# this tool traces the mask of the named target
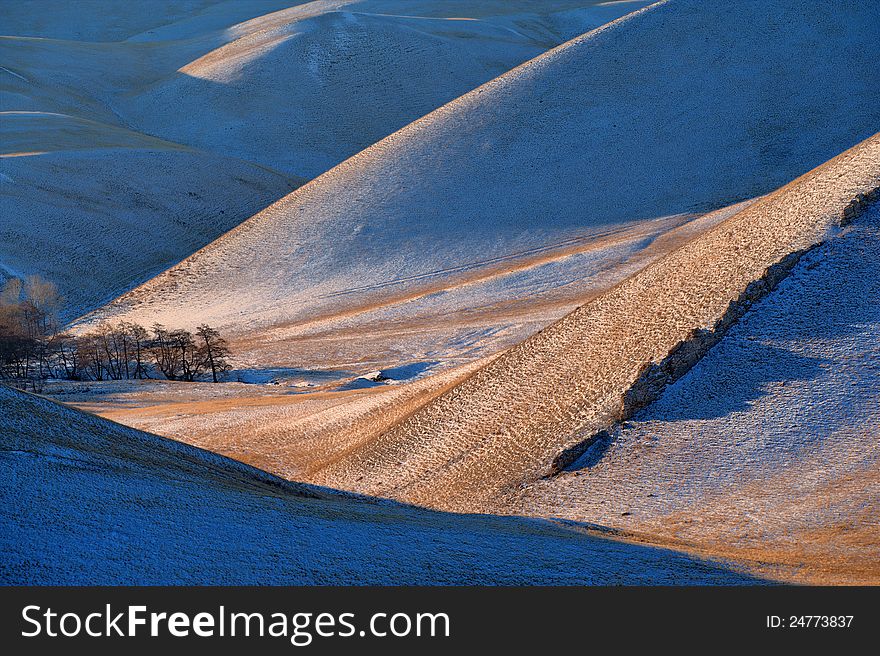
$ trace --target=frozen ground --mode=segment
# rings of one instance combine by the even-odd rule
[[[176,404],[158,382],[152,399],[124,387],[107,403],[88,393],[73,401],[123,422],[159,431],[241,459],[287,477],[413,501],[429,506],[554,517],[612,527],[629,538],[749,562],[749,569],[768,577],[816,583],[877,582],[880,502],[876,440],[880,426],[879,275],[880,207],[875,206],[842,231],[837,227],[852,196],[880,184],[876,137],[732,217],[492,363],[482,362],[410,383],[341,392],[238,397],[226,403],[211,398],[212,384],[195,390],[183,384]],[[647,409],[599,440],[564,474],[536,479],[563,448],[607,425],[640,363],[664,357],[680,330],[713,325],[714,317],[773,261],[825,238],[828,242],[806,254],[774,292],[756,303],[696,367]],[[652,345],[666,345],[653,356],[644,355]]]
[[[557,252],[574,243],[586,244],[643,221],[702,212],[767,193],[874,133],[880,117],[872,90],[877,84],[880,5],[857,2],[703,2],[673,0],[657,4],[565,44],[455,100],[370,147],[276,203],[187,260],[110,305],[100,314],[173,324],[207,321],[260,344],[240,343],[269,365],[309,321],[416,298],[423,304],[437,301],[431,294],[494,272],[495,288],[476,288],[451,307],[441,295],[434,317],[506,300],[504,287],[514,287],[520,303],[544,288],[545,267],[521,265],[537,252]],[[601,268],[579,267],[586,278]]]
[[[69,301],[67,317],[91,310],[186,257],[322,171],[461,94],[590,27],[646,4],[555,0],[540,3],[478,2],[441,3],[440,7],[474,13],[474,20],[449,20],[431,3],[413,1],[331,0],[308,3],[276,0],[199,1],[153,0],[149,2],[42,0],[4,3],[0,42],[0,96],[3,148],[0,170],[4,221],[0,235],[0,266],[26,274],[38,273],[56,282]]]
[[[732,565],[700,559],[665,549],[620,542],[542,520],[446,514],[337,496],[333,492],[286,482],[226,458],[124,427],[0,386],[0,555],[0,584],[560,584],[619,583],[736,584],[761,582]]]
[[[306,323],[294,338],[259,344],[255,360],[281,361],[290,367],[247,366],[241,353],[236,349],[237,368],[224,385],[151,382],[58,383],[47,387],[47,395],[122,423],[216,451],[292,479],[307,476],[351,450],[372,440],[498,353],[545,326],[577,305],[577,299],[605,288],[732,215],[734,208],[685,223],[656,239],[642,236],[608,244],[599,240],[575,255],[551,257],[535,265],[542,268],[548,285],[543,295],[517,301],[514,295],[490,308],[479,307],[477,283],[435,292],[430,299],[412,299],[359,312]],[[475,306],[456,314],[452,309],[456,295],[466,295]],[[392,380],[381,382],[364,379],[379,370]],[[643,243],[641,253],[629,254],[628,243]],[[449,303],[449,312],[439,319],[433,312]],[[585,273],[592,264],[595,275]]]
[[[79,0],[75,3],[58,0],[18,0],[4,4],[4,34],[66,41],[111,42],[142,39],[173,28],[177,37],[190,36],[185,27],[189,26],[203,30],[206,23],[217,29],[265,13],[301,3],[294,0],[152,0],[150,11],[133,11],[132,4],[115,0]]]
[[[0,158],[0,263],[23,275],[38,273],[57,284],[66,299],[65,316],[72,318],[111,299],[199,249],[292,189],[301,182],[243,161],[178,146],[122,128],[66,115],[35,112],[3,112],[0,116],[0,136],[3,152]]]
[[[486,361],[478,361],[408,382],[393,384],[371,383],[366,385],[340,384],[339,379],[322,372],[302,373],[313,386],[298,386],[303,379],[290,378],[286,384],[192,383],[157,381],[54,382],[46,386],[45,393],[57,400],[136,428],[169,437],[234,458],[291,480],[302,479],[364,444],[368,444],[396,423],[461,380]]]
[[[93,316],[187,325],[209,320],[231,337],[241,383],[180,385],[156,382],[59,387],[59,397],[128,424],[188,441],[283,476],[449,510],[564,517],[571,527],[518,518],[459,516],[307,492],[231,462],[0,388],[3,525],[2,580],[130,582],[130,562],[142,563],[143,582],[617,582],[740,581],[743,568],[773,579],[841,583],[878,581],[877,411],[876,212],[838,236],[842,208],[880,183],[876,101],[880,6],[847,0],[838,3],[668,0],[556,48],[432,112],[318,177]],[[185,255],[251,213],[250,204],[296,185],[294,159],[316,172],[344,158],[359,134],[390,133],[403,115],[384,96],[397,92],[405,112],[433,96],[437,81],[469,88],[530,56],[631,7],[559,1],[538,16],[528,2],[407,2],[362,1],[310,3],[278,11],[276,2],[162,3],[155,16],[130,19],[103,3],[82,3],[83,17],[100,12],[95,29],[71,26],[63,9],[30,25],[10,12],[13,36],[0,38],[4,144],[0,181],[10,222],[0,226],[0,274],[50,273],[79,308],[87,308]],[[785,256],[830,237],[775,294],[758,305],[703,362],[648,410],[594,443],[571,472],[555,474],[554,458],[620,417],[626,396],[651,362],[687,360],[676,345],[723,321],[730,304]],[[597,539],[582,531],[597,520],[628,539],[663,544],[691,555]],[[381,384],[376,371],[410,372],[415,362],[433,364],[398,384]],[[773,190],[866,137],[866,141],[781,189]],[[847,287],[816,272],[860,272]],[[306,80],[333,103],[300,97]],[[735,559],[737,566],[707,563],[692,554]],[[375,113],[354,105],[373,97]],[[95,571],[94,554],[109,558]]]
[[[426,0],[318,0],[256,18],[228,29],[229,43],[190,62],[148,88],[124,96],[115,105],[131,124],[154,135],[247,159],[302,177],[312,178],[405,125],[542,52],[604,22],[643,6],[648,2],[599,3],[595,0],[550,0],[542,2],[499,0],[470,0],[454,2]]]
[[[155,0],[139,8],[122,1],[80,2],[73,11],[67,0],[20,1],[4,13],[8,70],[22,77],[5,79],[9,96],[30,106],[14,108],[59,112],[58,105],[84,107],[116,117],[124,124],[155,136],[258,163],[300,177],[311,178],[430,111],[552,47],[649,3],[645,0],[602,2],[595,0],[464,0],[436,2],[428,0],[252,0],[183,2]]]
[[[652,405],[598,443],[565,474],[527,486],[518,503],[528,512],[592,522],[704,546],[719,552],[746,552],[804,568],[804,578],[880,582],[880,276],[880,204],[839,236],[806,256],[774,293],[756,305],[705,358]]]
[[[556,458],[628,412],[636,383],[660,381],[677,370],[682,371],[699,353],[697,344],[712,334],[722,334],[738,307],[745,308],[767,288],[764,278],[772,277],[789,255],[807,249],[837,232],[854,197],[880,188],[880,133],[725,220],[513,348],[363,448],[353,451],[315,475],[316,482],[440,508],[470,511],[501,508],[520,485],[551,472]]]

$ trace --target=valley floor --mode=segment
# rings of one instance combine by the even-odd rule
[[[15,277],[1,298],[3,376],[30,376],[31,366],[76,355],[130,365],[133,351],[88,338],[123,322],[179,329],[174,352],[213,369],[215,360],[184,339],[187,330],[218,331],[231,349],[232,369],[222,383],[157,380],[46,381],[40,395],[0,388],[0,584],[880,584],[880,123],[877,102],[880,5],[849,0],[834,3],[682,0],[445,0],[209,0],[150,3],[151,12],[119,2],[85,3],[75,18],[67,0],[20,1],[1,30],[0,285]],[[145,348],[162,363],[163,340],[137,337],[137,372]]]
[[[478,269],[461,278],[442,281],[403,298],[392,297],[349,307],[327,316],[258,333],[258,339],[231,339],[234,353],[243,352],[223,385],[154,381],[53,382],[43,391],[53,398],[121,423],[225,454],[289,479],[300,479],[373,438],[504,351],[680,245],[694,239],[750,203],[746,202],[697,217],[683,216],[647,221],[511,262],[498,269]],[[387,380],[375,383],[368,378],[379,371]]]

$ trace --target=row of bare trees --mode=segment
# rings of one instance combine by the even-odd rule
[[[43,380],[50,378],[98,381],[163,377],[170,380],[194,381],[209,377],[214,382],[219,382],[230,368],[230,350],[217,330],[207,325],[201,325],[193,332],[182,329],[170,329],[158,323],[149,330],[138,324],[129,322],[103,323],[89,332],[77,336],[61,330],[58,315],[63,302],[54,285],[34,275],[23,281],[11,278],[0,291],[0,379],[10,380],[24,387],[32,386],[38,392]]]

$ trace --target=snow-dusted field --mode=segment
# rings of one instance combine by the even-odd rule
[[[734,565],[696,558],[666,549],[619,542],[541,520],[480,516],[460,516],[340,497],[329,491],[289,483],[222,457],[124,427],[0,386],[0,567],[0,584],[433,584],[619,583],[736,584],[760,582]]]
[[[119,100],[119,111],[137,128],[177,141],[241,157],[301,177],[312,178],[405,125],[525,61],[593,27],[649,3],[642,1],[612,3],[596,8],[597,0],[554,0],[539,2],[500,0],[454,2],[423,0],[324,0],[306,3],[230,27],[226,34],[230,42],[198,58],[153,85]],[[169,38],[170,27],[148,39]]]
[[[42,1],[4,3],[0,42],[0,95],[3,148],[0,170],[4,222],[0,231],[0,266],[24,275],[38,273],[54,281],[69,300],[68,317],[96,308],[186,257],[311,178],[448,101],[589,28],[646,4],[636,1],[597,6],[594,0],[551,0],[542,3],[476,2],[433,3],[413,1],[329,0],[309,3],[277,0],[192,1],[152,0],[148,3]],[[448,20],[443,8],[473,14],[473,20]]]
[[[390,381],[380,384],[361,379],[351,379],[351,372],[318,371],[282,374],[291,377],[279,384],[203,383],[199,384],[156,381],[53,382],[43,391],[52,398],[132,427],[175,439],[231,457],[290,480],[301,480],[358,446],[369,443],[410,413],[448,389],[484,362],[478,361],[429,376],[430,371],[412,381]]]
[[[59,285],[73,331],[106,319],[185,327],[210,322],[230,340],[235,360],[227,383],[49,381],[45,393],[78,409],[0,387],[0,583],[742,583],[776,580],[816,583],[880,583],[880,270],[880,104],[880,2],[839,1],[596,0],[158,0],[148,3],[46,0],[6,3],[0,33],[0,279],[38,273]]]
[[[880,289],[880,204],[835,238],[806,256],[773,294],[757,304],[700,363],[664,393],[658,401],[598,443],[570,468],[574,471],[532,484],[522,492],[518,505],[530,513],[591,521],[631,531],[707,546],[717,552],[751,552],[756,557],[804,567],[804,580],[880,582]]]
[[[873,89],[880,80],[876,63],[880,47],[880,5],[859,2],[817,3],[794,0],[773,3],[672,0],[642,10],[536,58],[413,123],[309,183],[174,268],[116,301],[100,315],[174,324],[206,321],[255,340],[284,342],[312,319],[439,291],[487,272],[516,264],[539,248],[551,251],[634,222],[717,208],[771,191],[877,131],[880,114]],[[514,285],[521,300],[542,287],[540,266],[500,283]],[[486,289],[479,305],[492,305],[498,290]],[[261,356],[270,360],[285,349],[277,344]],[[460,311],[474,306],[474,297],[463,297]],[[438,304],[435,317],[450,311]]]
[[[471,509],[565,519],[611,527],[630,537],[700,553],[746,561],[751,570],[772,578],[823,583],[878,582],[880,487],[876,439],[880,428],[879,256],[880,204],[839,229],[853,195],[880,186],[876,137],[731,218],[478,371],[464,369],[402,385],[309,394],[214,392],[211,384],[187,391],[186,385],[139,383],[152,389],[147,395],[115,383],[104,386],[116,398],[107,403],[91,390],[79,396],[68,386],[69,400],[125,422],[159,430],[293,478],[444,508]],[[536,478],[562,449],[608,425],[641,362],[660,361],[690,325],[711,327],[733,298],[773,262],[822,240],[765,299],[756,301],[708,354],[650,407],[598,439],[568,471],[548,478]],[[184,389],[182,401],[162,386]],[[645,356],[653,341],[662,351]],[[715,272],[694,280],[693,271]]]
[[[68,319],[110,300],[130,287],[151,277],[215,239],[302,182],[243,161],[183,147],[111,125],[60,114],[20,112],[6,112],[0,115],[0,137],[6,155],[0,157],[0,264],[21,276],[36,273],[57,284],[66,299],[65,315]]]
[[[23,77],[5,79],[14,100],[31,106],[14,108],[59,111],[58,105],[97,104],[96,111],[117,117],[123,124],[151,135],[258,163],[296,177],[311,178],[445,103],[558,44],[649,3],[645,0],[602,2],[595,0],[464,0],[436,2],[428,0],[240,0],[189,2],[154,0],[140,8],[121,1],[78,2],[75,11],[66,0],[19,1],[4,14],[8,71]]]
[[[513,348],[401,422],[377,440],[329,465],[312,479],[322,483],[441,508],[468,511],[501,508],[520,484],[550,473],[558,456],[627,414],[633,398],[652,400],[650,394],[633,397],[631,391],[663,384],[700,355],[701,341],[722,333],[739,312],[766,291],[791,254],[807,249],[834,234],[852,207],[852,199],[880,189],[880,133],[729,218]]]

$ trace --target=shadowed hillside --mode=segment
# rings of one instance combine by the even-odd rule
[[[0,385],[0,540],[0,584],[392,584],[657,583],[747,583],[760,581],[724,566],[663,549],[621,543],[538,520],[449,515],[389,504],[360,501],[278,479],[240,463],[97,418]]]
[[[880,202],[838,236],[806,255],[776,291],[758,304],[682,379],[668,388],[657,402],[602,437],[561,475],[536,482],[523,490],[514,505],[522,511],[599,522],[624,530],[704,545],[716,553],[747,553],[756,558],[804,567],[799,580],[828,583],[880,583],[880,392]]]
[[[0,584],[609,584],[880,583],[880,103],[880,3],[860,0],[623,0],[150,0],[21,0],[3,8],[0,57]],[[68,404],[11,389],[24,385]]]
[[[0,133],[4,151],[0,158],[0,213],[3,217],[0,232],[0,276],[25,277],[35,272],[57,283],[67,301],[65,312],[69,319],[110,299],[154,275],[221,235],[302,182],[244,161],[195,150],[107,124],[62,114],[35,112],[4,112],[0,117]]]
[[[118,100],[117,109],[137,128],[176,141],[254,161],[300,177],[313,178],[394,131],[519,64],[585,31],[645,5],[648,1],[612,3],[597,8],[595,0],[552,0],[545,2],[486,0],[456,2],[424,0],[320,0],[261,16],[228,29],[228,43],[185,64],[174,74]]]
[[[632,1],[595,8],[590,0],[553,0],[529,11],[530,3],[462,2],[455,6],[467,20],[448,20],[429,3],[415,1],[327,0],[306,3],[275,0],[152,0],[148,2],[42,0],[4,3],[0,42],[0,95],[3,147],[0,171],[4,216],[12,217],[0,235],[0,276],[39,274],[54,281],[69,300],[68,317],[90,311],[183,259],[321,172],[426,113],[586,29],[646,4]]]

